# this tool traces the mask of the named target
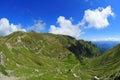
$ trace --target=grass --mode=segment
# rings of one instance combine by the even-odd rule
[[[120,66],[119,49],[120,45],[110,50],[98,57],[95,57],[99,55],[100,55],[99,50],[97,47],[90,42],[85,41],[81,40],[76,40],[73,38],[69,36],[58,35],[48,34],[42,34],[34,32],[25,33],[21,32],[16,32],[12,34],[5,37],[2,37],[0,44],[0,51],[4,56],[4,65],[0,65],[0,72],[1,72],[6,75],[10,73],[10,76],[14,76],[20,78],[20,80],[80,80],[78,79],[85,80],[90,80],[95,76],[97,76],[104,80],[105,79],[107,78],[113,80],[117,76],[119,76],[120,69],[119,64]],[[18,42],[18,35],[20,38],[21,42]],[[9,43],[10,48],[5,44]],[[77,77],[74,76],[76,75]]]

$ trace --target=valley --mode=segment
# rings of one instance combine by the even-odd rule
[[[91,42],[86,41],[82,40],[76,40],[76,39],[69,36],[62,35],[58,35],[47,33],[38,33],[33,31],[29,32],[23,32],[19,31],[11,34],[7,36],[3,37],[0,38],[0,79],[5,80],[10,80],[8,79],[17,80],[90,80],[96,76],[102,80],[119,80],[120,72],[120,57],[119,59],[120,53],[119,55],[120,49],[120,44],[115,47],[109,50],[102,54],[98,47]]]

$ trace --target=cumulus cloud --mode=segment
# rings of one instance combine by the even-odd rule
[[[11,24],[7,18],[4,18],[0,19],[0,36],[4,36],[16,31],[26,31],[26,30],[21,28],[21,25],[17,25]]]
[[[83,21],[79,23],[83,25],[81,26],[87,26],[85,27],[89,28],[93,27],[98,29],[102,29],[108,26],[109,25],[108,18],[110,16],[114,16],[114,14],[111,9],[111,6],[108,6],[105,8],[100,7],[94,10],[89,10],[91,9],[86,10],[84,16],[82,20]]]
[[[99,38],[95,39],[90,40],[92,41],[120,41],[120,39],[119,38],[111,37],[106,37],[108,38],[104,38],[98,39]]]
[[[111,6],[108,6],[105,8],[100,7],[94,10],[89,10],[91,9],[85,10],[85,13],[82,20],[78,23],[77,24],[73,24],[72,21],[73,19],[72,18],[68,19],[67,19],[63,16],[59,16],[57,20],[58,26],[54,25],[51,25],[49,31],[49,33],[60,34],[72,36],[72,37],[79,38],[83,32],[82,31],[80,27],[81,27],[85,28],[83,29],[90,28],[102,29],[108,26],[109,24],[108,17],[113,16],[114,16],[114,14],[112,10],[111,11]],[[89,0],[85,0],[87,1]]]
[[[58,34],[68,35],[76,38],[79,38],[82,33],[82,32],[79,26],[77,25],[79,24],[74,25],[71,20],[72,19],[67,19],[63,16],[59,16],[57,20],[58,26],[52,25],[50,27],[49,33]]]
[[[33,30],[37,32],[41,32],[40,31],[45,29],[46,23],[45,23],[41,20],[35,20],[33,25],[28,28],[28,30]]]

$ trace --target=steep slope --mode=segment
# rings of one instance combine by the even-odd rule
[[[90,42],[89,42],[82,40],[77,40],[69,36],[59,35],[50,34],[46,33],[41,33],[31,32],[27,33],[23,32],[16,32],[14,33],[9,35],[5,37],[0,37],[0,76],[1,74],[0,80],[10,80],[8,79],[15,80],[91,80],[94,76],[98,76],[101,80],[119,80],[120,78],[120,57],[119,59],[120,53],[120,45],[119,45],[100,55],[101,54],[99,50],[95,45]]]
[[[23,32],[16,32],[14,33],[9,35],[5,37],[0,38],[0,70],[2,75],[4,74],[3,78],[0,79],[6,78],[14,80],[74,80],[88,77],[86,71],[82,70],[82,64],[81,64],[84,60],[83,58],[86,57],[94,57],[99,55],[100,53],[99,49],[94,45],[90,42],[85,41],[81,40],[76,40],[73,38],[69,36],[57,35],[41,33],[31,32],[27,33]],[[80,62],[78,61],[81,61],[81,63]]]
[[[101,79],[102,80],[120,80],[120,44],[118,45],[112,49],[111,49],[108,51],[104,53],[99,57],[98,57],[93,60],[92,60],[90,64],[92,64],[93,73],[100,77]]]

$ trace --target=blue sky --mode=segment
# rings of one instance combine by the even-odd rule
[[[18,30],[27,31],[34,30],[38,32],[48,32],[56,34],[60,34],[69,35],[74,37],[78,39],[93,40],[120,40],[120,16],[119,5],[120,1],[118,0],[51,0],[53,1],[49,0],[0,0],[0,35],[5,36],[3,35],[7,35],[13,32]]]

